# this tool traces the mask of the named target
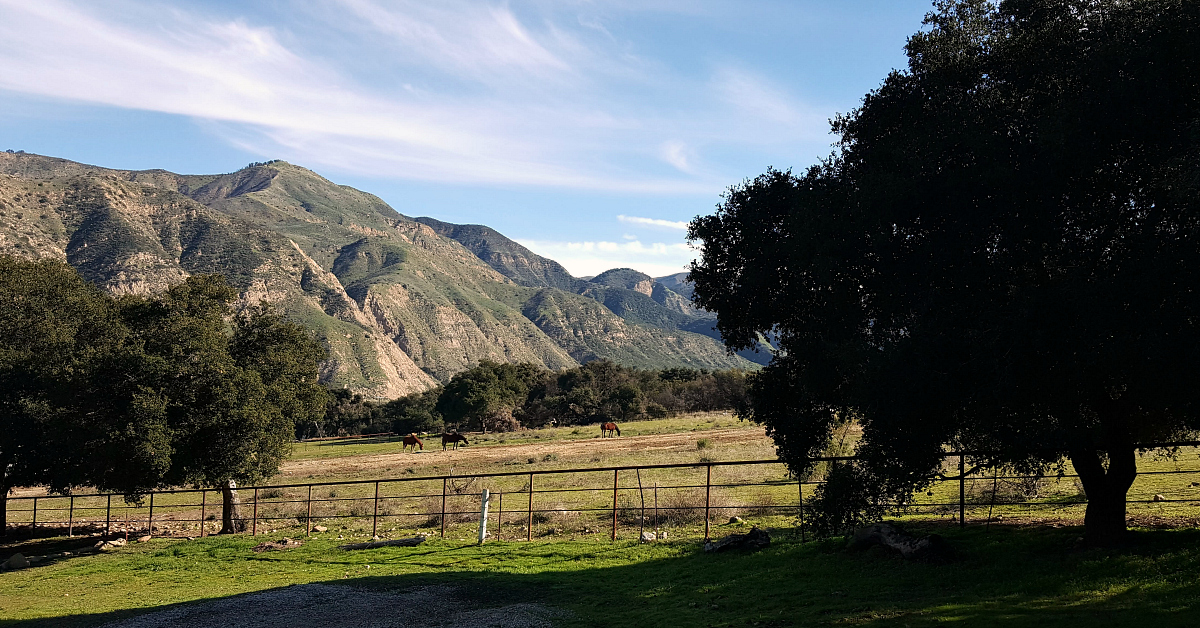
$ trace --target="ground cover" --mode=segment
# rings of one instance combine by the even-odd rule
[[[1080,528],[1006,525],[956,527],[925,524],[923,529],[941,532],[956,547],[956,557],[944,564],[909,563],[877,550],[852,553],[835,541],[801,542],[792,529],[775,529],[773,546],[757,553],[704,554],[695,542],[679,541],[642,545],[591,540],[476,545],[456,540],[432,540],[419,547],[342,551],[332,531],[287,551],[254,553],[258,539],[244,536],[183,540],[158,539],[105,554],[65,558],[51,564],[0,575],[0,624],[47,627],[95,625],[146,611],[310,582],[377,590],[405,590],[432,585],[452,586],[456,596],[488,607],[531,601],[567,612],[554,622],[563,626],[741,626],[846,625],[913,626],[937,625],[1074,626],[1174,626],[1192,622],[1200,597],[1200,532],[1138,530],[1133,546],[1113,551],[1077,548]],[[343,606],[348,625],[369,612],[354,589],[346,589]],[[69,539],[39,540],[36,552],[65,547]],[[245,607],[246,621],[258,619],[254,603]]]
[[[618,537],[635,537],[642,527],[664,528],[674,537],[703,537],[705,504],[714,523],[736,516],[765,525],[793,525],[799,517],[800,486],[781,464],[713,467],[709,476],[708,462],[773,459],[774,445],[760,427],[738,421],[728,414],[712,413],[627,424],[620,438],[602,438],[587,426],[472,436],[472,446],[446,452],[437,446],[420,453],[402,452],[398,442],[326,446],[343,456],[296,454],[271,483],[295,486],[242,491],[255,531],[268,532],[309,522],[346,528],[348,534],[377,533],[385,537],[442,532],[441,512],[446,512],[446,529],[467,539],[478,519],[481,489],[487,488],[493,495],[490,529],[508,539],[550,536],[566,539],[611,532],[614,479],[617,485]],[[978,471],[963,482],[967,519],[1066,525],[1080,522],[1086,497],[1066,466],[1064,474],[1031,479]],[[1149,451],[1139,461],[1140,474],[1129,494],[1132,523],[1152,527],[1200,527],[1200,455],[1197,448],[1181,448],[1173,459]],[[207,533],[218,530],[217,493],[190,493],[156,495],[154,519],[150,521],[149,500],[133,506],[103,497],[75,497],[71,524],[76,531],[95,531],[99,522],[110,521],[114,530],[132,529],[136,536],[153,524],[156,534],[200,536],[198,520],[208,518]],[[895,515],[908,519],[948,521],[958,518],[959,483],[952,479],[935,483]],[[66,528],[72,498],[39,499],[39,522],[59,521]],[[686,464],[692,467],[621,472],[547,473],[558,470],[657,464]],[[33,519],[31,501],[10,501],[10,521],[17,526]],[[819,465],[803,489],[811,496],[825,469]],[[948,459],[944,472],[951,477],[957,473],[957,459]],[[420,477],[455,475],[448,482]],[[530,516],[529,483],[536,490]],[[356,483],[331,486],[321,484],[333,481]]]

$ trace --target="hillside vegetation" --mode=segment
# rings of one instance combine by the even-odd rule
[[[729,356],[711,328],[711,315],[688,310],[684,297],[654,280],[630,288],[575,279],[557,263],[538,256],[488,227],[407,218],[373,195],[333,183],[311,171],[280,161],[255,164],[225,175],[180,175],[161,170],[133,171],[107,169],[33,154],[0,153],[0,254],[65,260],[93,283],[115,294],[151,294],[196,273],[221,273],[240,290],[240,308],[266,300],[314,332],[331,353],[322,370],[323,382],[376,398],[393,398],[428,389],[483,360],[529,363],[556,371],[600,358],[639,368],[748,368],[755,364],[739,356]]]

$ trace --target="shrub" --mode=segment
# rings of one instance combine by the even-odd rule
[[[697,450],[703,450],[708,448],[712,446],[712,441],[708,438],[702,438],[696,441],[696,446]]]
[[[815,489],[813,496],[805,500],[806,523],[817,537],[828,537],[849,532],[859,526],[880,521],[888,509],[889,504],[877,480],[854,462],[832,464],[824,482]]]

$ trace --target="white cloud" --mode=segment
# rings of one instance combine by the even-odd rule
[[[678,230],[687,230],[689,222],[685,221],[671,221],[667,220],[632,216],[618,215],[617,218],[620,222],[642,226],[658,227],[662,228]]]
[[[0,0],[0,89],[102,105],[189,116],[201,120],[232,143],[265,157],[281,157],[315,167],[333,167],[369,176],[449,182],[538,186],[661,194],[715,194],[744,173],[723,171],[718,163],[727,146],[780,145],[826,132],[823,117],[812,130],[801,105],[766,79],[744,72],[720,69],[711,80],[689,78],[660,60],[645,58],[597,17],[577,15],[577,8],[549,3],[512,6],[506,3],[343,0],[335,3],[295,2],[269,26],[235,14],[237,4],[185,10],[150,0]],[[601,7],[608,14],[639,10],[618,3]],[[756,126],[745,121],[748,114],[764,120]]]
[[[582,276],[596,275],[614,268],[632,268],[655,277],[670,275],[686,270],[687,266],[697,255],[697,251],[684,243],[657,243],[645,244],[636,240],[622,243],[602,241],[558,241],[518,240],[519,243],[540,255],[555,260],[568,269],[573,275]]]

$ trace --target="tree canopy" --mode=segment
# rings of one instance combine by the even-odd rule
[[[1176,437],[1200,428],[1197,405],[1200,293],[1200,117],[1200,4],[1177,0],[963,0],[941,3],[907,44],[908,69],[894,72],[852,112],[833,121],[839,148],[829,159],[799,175],[773,170],[731,189],[715,214],[694,219],[688,237],[702,246],[691,272],[697,304],[718,313],[718,328],[732,349],[750,347],[759,334],[770,334],[781,349],[752,385],[750,416],[766,424],[787,463],[802,470],[828,446],[832,426],[853,417],[864,427],[859,451],[867,487],[880,499],[906,499],[938,470],[946,445],[977,452],[975,463],[1033,468],[1070,458],[1088,494],[1087,537],[1100,544],[1119,539],[1125,528],[1125,495],[1136,475],[1136,445]]]
[[[295,424],[325,413],[326,391],[318,382],[317,366],[326,353],[307,331],[260,304],[235,314],[232,304],[238,294],[219,276],[195,276],[155,297],[110,297],[82,280],[68,265],[57,261],[30,262],[0,256],[0,411],[5,422],[0,448],[3,496],[16,485],[44,485],[58,493],[80,486],[117,491],[134,500],[154,488],[184,485],[230,488],[236,483],[257,482],[276,473],[288,451]]]

